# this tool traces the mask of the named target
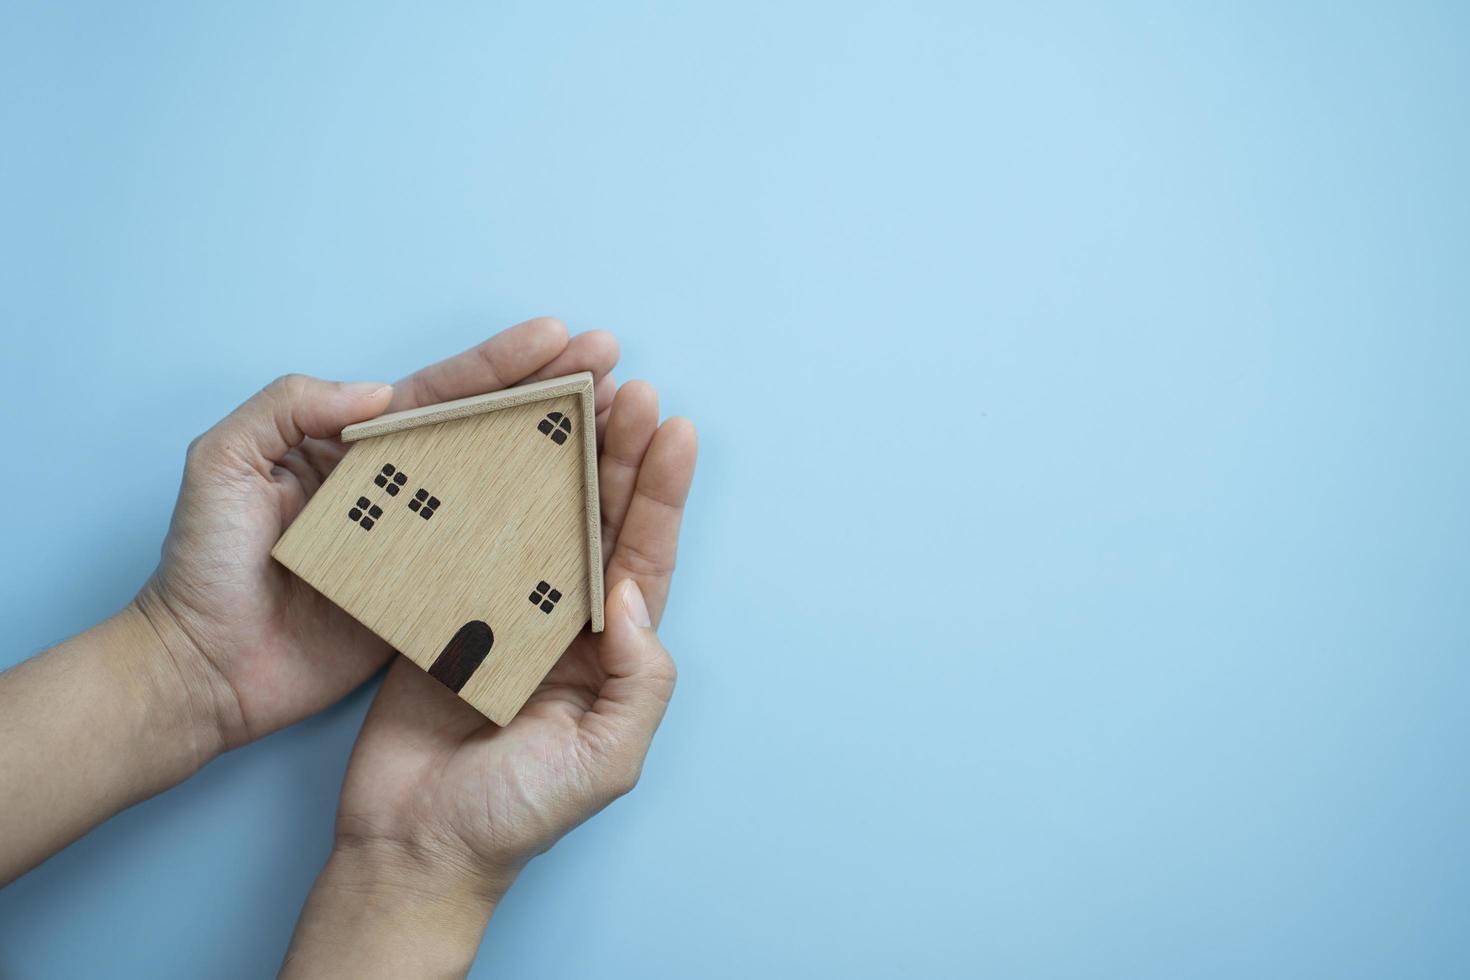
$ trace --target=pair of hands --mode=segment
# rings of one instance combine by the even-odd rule
[[[421,370],[396,384],[341,384],[292,375],[273,383],[191,444],[178,503],[158,570],[136,603],[160,636],[188,696],[199,761],[279,729],[335,702],[381,667],[393,653],[387,645],[269,557],[269,550],[347,450],[336,438],[344,426],[381,414],[494,390],[532,380],[589,370],[595,376],[607,600],[605,632],[580,634],[513,722],[499,728],[407,660],[394,662],[367,716],[346,775],[337,822],[338,849],[406,865],[394,872],[440,890],[459,887],[493,902],[527,861],[633,785],[675,683],[675,667],[654,633],[667,599],[684,503],[697,454],[694,428],[681,418],[659,424],[657,397],[650,385],[634,381],[618,389],[610,374],[619,353],[612,336],[597,331],[570,338],[561,322],[543,317],[520,324],[461,354]]]

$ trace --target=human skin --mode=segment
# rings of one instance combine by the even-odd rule
[[[580,636],[514,725],[498,730],[403,661],[390,670],[353,756],[338,822],[338,843],[298,930],[291,963],[309,962],[314,936],[337,936],[339,897],[372,885],[398,897],[432,880],[452,902],[461,900],[446,882],[457,880],[477,899],[501,893],[524,862],[630,784],[672,686],[673,668],[650,629],[665,601],[683,498],[693,474],[694,429],[681,419],[659,425],[653,389],[635,382],[618,391],[609,375],[618,351],[610,335],[592,332],[572,338],[558,321],[542,318],[524,323],[395,384],[342,384],[295,376],[278,379],[190,445],[178,502],[158,570],[132,603],[101,624],[0,675],[0,884],[7,883],[117,811],[176,784],[221,753],[281,728],[333,703],[377,671],[393,654],[387,646],[268,557],[269,549],[346,450],[335,438],[345,425],[393,411],[584,370],[595,376],[599,430],[606,433],[600,464],[608,555],[609,630],[599,638]],[[493,835],[473,834],[471,816],[448,816],[435,807],[414,815],[437,833],[464,834],[463,850],[405,831],[411,815],[402,808],[405,778],[438,781],[448,790],[467,767],[489,775],[495,767],[455,762],[455,753],[421,752],[425,739],[461,729],[472,719],[494,731],[466,733],[463,743],[498,744],[495,754],[521,773],[560,765],[537,734],[568,724],[578,703],[576,751],[587,751],[573,786],[542,769],[546,796],[495,794],[503,787],[487,782],[482,799],[496,813]],[[646,592],[650,627],[631,627],[628,610]]]
[[[695,465],[695,434],[688,422],[676,418],[659,425],[656,399],[650,386],[632,382],[619,390],[609,416],[600,463],[608,585],[605,632],[581,634],[511,723],[498,727],[404,659],[393,664],[365,721],[349,765],[340,802],[334,850],[303,911],[282,972],[287,977],[462,977],[470,966],[494,908],[526,862],[637,783],[649,745],[674,688],[676,667],[654,632],[667,601],[683,507]]]

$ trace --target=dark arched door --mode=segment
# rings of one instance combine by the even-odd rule
[[[438,655],[429,669],[430,675],[458,693],[488,655],[494,643],[494,634],[490,627],[482,621],[475,620],[465,623]]]

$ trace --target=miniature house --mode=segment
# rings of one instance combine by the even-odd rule
[[[388,415],[344,429],[342,439],[352,447],[273,549],[276,559],[498,724],[508,724],[590,617],[594,632],[603,629],[603,589],[592,376],[586,373]]]

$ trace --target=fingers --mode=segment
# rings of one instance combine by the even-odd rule
[[[599,462],[599,485],[604,532],[603,545],[605,556],[611,557],[635,491],[639,467],[658,427],[658,400],[656,390],[647,382],[633,381],[625,384],[617,391],[608,415]]]
[[[659,427],[643,456],[636,482],[606,573],[610,589],[623,579],[630,578],[637,582],[655,625],[659,622],[667,598],[675,563],[679,531],[685,502],[692,481],[697,453],[697,439],[694,426],[685,418],[672,418]]]
[[[594,389],[596,436],[598,446],[602,444],[608,419],[618,386],[610,372],[596,381]]]
[[[537,379],[589,371],[595,376],[598,413],[605,412],[614,390],[608,373],[618,360],[618,344],[610,333],[594,330],[569,339],[564,324],[553,318],[543,317],[525,321],[460,354],[419,370],[398,383],[387,411],[397,411],[484,393]],[[302,455],[322,480],[345,454],[346,448],[334,440],[309,441],[302,446]]]
[[[652,738],[662,719],[674,689],[677,674],[674,662],[660,641],[652,625],[650,614],[636,582],[625,579],[608,597],[605,612],[606,629],[599,638],[599,662],[606,676],[592,709],[578,722],[607,757],[608,773],[615,794],[628,791],[636,781]]]
[[[613,335],[605,331],[588,331],[572,337],[562,352],[550,362],[525,379],[531,381],[560,377],[584,371],[592,373],[596,381],[606,377],[618,361],[619,351],[617,342]]]
[[[287,375],[275,380],[203,435],[191,449],[191,453],[219,451],[230,452],[258,467],[280,463],[291,449],[307,439],[336,437],[346,425],[372,418],[385,411],[394,390],[388,385],[376,382],[346,383],[327,381],[302,375]]]
[[[556,360],[569,346],[567,329],[561,321],[547,317],[539,317],[518,324],[466,351],[415,372],[395,386],[395,397],[386,410],[397,411],[498,390],[518,383]]]
[[[617,387],[610,373],[619,358],[619,348],[613,335],[604,331],[590,331],[573,337],[564,351],[551,362],[526,380],[533,381],[564,376],[585,371],[590,372],[594,379],[594,410],[597,435],[599,442],[605,427],[606,415],[612,404]]]

